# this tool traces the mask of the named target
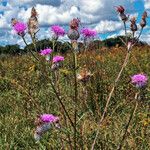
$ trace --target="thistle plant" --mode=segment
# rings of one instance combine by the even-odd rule
[[[55,116],[51,114],[43,114],[41,115],[40,115],[36,118],[35,123],[36,128],[34,133],[34,137],[36,141],[39,141],[44,133],[46,133],[51,127],[52,129],[53,124],[56,128],[60,128],[59,119],[59,117],[57,116]]]
[[[24,23],[19,21],[15,18],[12,18],[11,20],[11,24],[13,29],[16,33],[17,34],[22,38],[26,46],[28,46],[28,45],[25,39],[26,32],[27,28],[27,24]],[[38,59],[30,49],[28,49],[28,50],[37,61]]]
[[[69,140],[70,148],[75,150],[79,149],[78,145],[79,142],[83,142],[78,126],[78,112],[79,96],[80,92],[79,89],[79,85],[82,85],[83,89],[83,96],[86,101],[88,98],[88,92],[86,87],[90,79],[94,75],[87,69],[82,67],[79,72],[78,59],[78,40],[81,34],[83,36],[85,45],[86,48],[93,39],[97,35],[97,31],[87,28],[83,28],[80,33],[79,30],[80,21],[78,18],[74,18],[69,25],[70,28],[67,35],[71,42],[72,46],[70,46],[72,57],[71,62],[72,60],[71,67],[71,72],[73,75],[73,89],[71,95],[71,111],[65,104],[65,95],[62,94],[60,88],[61,87],[60,82],[61,81],[60,76],[60,68],[64,66],[62,65],[65,59],[65,58],[59,54],[53,56],[53,50],[54,52],[56,42],[58,41],[60,36],[65,36],[65,31],[61,26],[55,25],[51,27],[52,35],[53,49],[49,48],[43,49],[40,52],[41,57],[45,57],[45,62],[48,67],[47,70],[48,81],[50,84],[54,94],[60,105],[62,109],[61,114],[63,115],[65,124],[64,128],[66,127],[69,132],[70,133],[66,133],[67,137]],[[122,21],[124,25],[125,35],[125,40],[121,39],[125,46],[126,50],[126,55],[123,63],[120,70],[115,79],[107,99],[105,107],[98,125],[101,126],[106,116],[110,101],[117,86],[122,74],[128,63],[133,46],[137,43],[142,33],[143,29],[146,25],[147,12],[143,12],[142,19],[140,24],[141,30],[138,36],[136,36],[137,30],[138,32],[138,27],[136,23],[136,18],[132,17],[130,20],[130,29],[132,33],[132,38],[128,40],[126,22],[129,21],[129,16],[126,15],[125,10],[123,6],[119,6],[115,8],[119,14]],[[17,34],[17,35],[21,36],[27,47],[28,45],[25,39],[26,32],[27,28],[30,35],[36,52],[37,50],[36,39],[36,33],[39,31],[37,13],[33,6],[29,20],[27,25],[12,18],[12,25]],[[59,117],[51,114],[44,114],[38,116],[35,121],[36,128],[34,134],[35,141],[39,141],[44,134],[53,126],[60,128]],[[131,120],[132,120],[137,108],[137,101],[140,97],[141,89],[144,89],[146,87],[148,80],[147,76],[143,74],[138,74],[140,75],[135,75],[131,77],[131,81],[133,85],[135,85],[138,91],[135,95],[136,104],[132,112],[127,125],[119,146],[118,147],[119,150],[123,147],[124,140],[126,139],[126,134],[130,124]],[[99,128],[98,129],[94,141],[90,150],[94,150],[95,143],[99,134]],[[40,62],[40,58],[37,58],[31,50],[32,54],[37,61]],[[81,150],[84,146],[84,143],[81,143]],[[73,128],[73,135],[68,135],[71,133]],[[72,146],[72,142],[74,142],[74,146]],[[71,112],[73,114],[73,118],[71,115]],[[67,94],[67,98],[69,97]]]
[[[81,30],[81,34],[83,37],[85,48],[85,52],[87,48],[91,42],[92,42],[94,38],[97,34],[98,33],[94,30],[88,28],[84,28]]]
[[[125,8],[122,6],[118,6],[117,8],[116,6],[116,11],[118,12],[121,19],[124,25],[125,35],[125,40],[126,38],[125,42],[124,39],[121,39],[123,43],[126,48],[126,55],[124,61],[120,70],[115,79],[109,94],[107,100],[106,99],[106,104],[100,120],[99,122],[99,126],[101,126],[106,116],[109,105],[110,102],[116,87],[117,87],[119,81],[121,76],[129,61],[130,56],[132,51],[133,46],[137,43],[142,33],[143,29],[146,25],[146,23],[147,13],[145,12],[143,13],[142,18],[141,25],[140,23],[141,29],[139,34],[136,38],[135,35],[136,30],[137,32],[136,18],[134,17],[131,18],[130,23],[131,21],[130,27],[131,31],[133,36],[132,35],[132,40],[128,40],[128,37],[126,23],[130,17],[125,14]],[[96,140],[99,134],[99,128],[96,133],[96,135],[93,143],[92,146],[91,150],[93,150],[96,142]]]
[[[135,100],[134,100],[135,102],[134,107],[130,115],[129,120],[125,128],[125,130],[120,143],[117,150],[122,150],[122,148],[124,144],[124,142],[127,136],[127,132],[129,128],[131,122],[135,114],[138,107],[139,100],[141,100],[141,92],[142,92],[141,90],[146,88],[147,82],[148,84],[148,79],[147,75],[141,74],[136,74],[135,76],[134,74],[131,78],[131,82],[137,89],[138,90],[135,95]]]
[[[132,51],[133,46],[136,44],[140,37],[143,29],[143,27],[141,27],[141,31],[135,41],[134,39],[135,33],[137,30],[136,20],[135,17],[132,17],[131,19],[131,23],[130,27],[132,32],[133,38],[132,36],[132,40],[126,41],[124,41],[122,40],[125,45],[127,51],[126,56],[124,60],[123,64],[117,76],[110,92],[108,98],[106,102],[106,107],[105,105],[104,111],[102,115],[101,119],[99,123],[99,125],[101,125],[104,119],[107,112],[107,107],[108,109],[109,103],[110,101],[114,91],[123,72],[128,63],[130,56],[130,55]],[[125,10],[123,6],[118,6],[117,8],[117,12],[118,12],[124,24],[125,36],[127,40],[126,20],[127,22],[128,18],[124,12],[125,12]],[[145,13],[144,11],[144,13],[143,16]]]
[[[50,61],[50,54],[54,51],[52,49],[48,48],[40,51],[40,55],[45,56],[45,59],[48,61]]]

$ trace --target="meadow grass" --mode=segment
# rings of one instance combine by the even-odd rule
[[[70,143],[73,144],[73,131],[71,128],[68,120],[64,114],[64,112],[59,103],[49,81],[49,75],[53,74],[49,70],[49,64],[45,62],[44,58],[38,56],[41,62],[36,62],[32,56],[28,55],[17,56],[3,55],[0,60],[0,91],[1,89],[0,98],[0,149],[5,150],[62,150],[60,149],[70,150]],[[101,127],[97,126],[105,106],[107,97],[109,93],[116,76],[120,69],[126,52],[123,47],[116,47],[97,50],[93,50],[78,54],[78,71],[84,67],[91,71],[93,75],[90,81],[85,85],[78,83],[78,93],[79,91],[77,106],[77,128],[78,134],[77,145],[78,149],[90,150],[96,133],[98,127],[99,128],[100,132],[94,148],[97,150],[116,150],[120,142],[127,122],[134,106],[134,98],[136,91],[135,87],[130,82],[130,76],[139,73],[146,73],[150,78],[150,51],[148,46],[143,47],[135,47],[131,56],[129,62],[122,75],[118,85],[114,93],[108,108],[108,115],[104,120]],[[148,150],[150,146],[150,87],[149,84],[145,92],[145,99],[139,102],[137,110],[129,128],[123,149],[128,150],[132,149],[139,150]],[[74,84],[72,68],[72,64],[73,58],[69,51],[65,56],[65,60],[62,67],[59,72],[59,91],[65,105],[73,121],[73,110],[74,104],[73,100]],[[50,113],[60,116],[61,129],[52,129],[44,135],[41,141],[36,143],[33,137],[34,128],[34,120],[37,114]],[[86,88],[87,95],[83,92]]]

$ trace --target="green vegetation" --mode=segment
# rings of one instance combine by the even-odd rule
[[[45,62],[44,58],[36,54],[40,61],[39,63],[35,62],[34,58],[28,54],[20,55],[1,55],[0,62],[0,125],[0,150],[19,150],[59,150],[63,148],[66,150],[70,150],[69,144],[73,137],[73,132],[70,128],[69,120],[66,117],[54,93],[49,81],[49,74],[51,74],[49,68],[50,64]],[[134,98],[137,91],[130,82],[130,76],[139,73],[146,73],[150,78],[150,53],[150,46],[134,47],[130,60],[120,80],[109,105],[107,117],[104,120],[101,127],[99,128],[98,124],[105,106],[107,97],[109,93],[115,78],[121,67],[126,52],[124,47],[117,47],[106,48],[108,47],[97,48],[90,50],[85,53],[79,53],[77,57],[78,58],[79,70],[84,67],[91,71],[93,75],[90,81],[85,85],[81,83],[78,84],[78,89],[79,93],[78,104],[77,128],[78,132],[77,146],[81,147],[85,150],[89,150],[94,140],[97,129],[101,130],[95,145],[95,150],[115,150],[119,145],[131,113],[134,107]],[[124,145],[123,149],[128,150],[134,149],[141,150],[148,150],[150,146],[150,98],[150,87],[149,84],[145,92],[145,96],[144,100],[140,101],[134,117],[131,122]],[[73,110],[74,104],[72,100],[74,88],[74,84],[72,68],[73,55],[69,52],[64,55],[65,59],[63,66],[60,70],[59,83],[59,90],[63,99],[63,101],[73,121]],[[61,130],[51,130],[45,134],[40,142],[36,144],[33,136],[34,128],[34,120],[37,114],[50,113],[60,116],[61,120]],[[50,44],[42,42],[44,44],[40,48],[46,47]],[[85,96],[85,88],[87,94]]]

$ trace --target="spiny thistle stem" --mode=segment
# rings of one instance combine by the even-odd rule
[[[56,89],[55,88],[55,87],[51,79],[50,78],[50,83],[55,94],[63,109],[71,124],[74,129],[76,129],[73,122],[70,117],[66,109],[64,104],[63,104],[62,100],[59,95]]]
[[[132,51],[128,51],[125,58],[124,62],[120,71],[117,76],[117,78],[116,78],[113,86],[110,92],[105,106],[104,111],[100,120],[99,125],[100,127],[106,115],[109,104],[110,101],[116,86],[117,86],[117,84],[121,76],[121,75],[127,64],[130,56],[130,52]],[[98,137],[99,133],[99,128],[96,133],[96,135],[93,143],[92,146],[91,150],[94,150],[94,147],[96,143],[96,141]]]
[[[109,94],[106,104],[105,108],[100,121],[99,124],[100,126],[103,121],[107,112],[107,109],[112,96],[116,86],[117,86],[117,84],[120,78],[122,73],[128,62],[130,56],[130,52],[131,51],[127,52],[125,59],[120,71],[117,76],[117,78],[116,78],[113,86]]]
[[[36,43],[35,38],[31,35],[32,42],[34,47],[35,51],[38,52],[36,45]]]
[[[74,67],[73,72],[74,70],[74,104],[75,102],[74,107],[74,124],[75,128],[74,133],[74,149],[76,150],[77,148],[76,144],[77,140],[76,142],[77,138],[77,128],[76,130],[77,126],[76,128],[77,124],[77,105],[78,93],[78,89],[77,85],[78,87],[77,82],[77,70],[76,72],[77,68],[77,55],[74,49],[73,53],[74,61]]]
[[[30,49],[28,49],[34,58],[38,61],[39,61],[39,60]],[[28,46],[28,45],[24,37],[22,35],[22,38],[26,46]]]
[[[135,101],[135,105],[131,114],[128,122],[125,128],[125,131],[122,137],[122,139],[120,143],[120,145],[119,145],[117,150],[122,150],[122,148],[124,144],[124,142],[126,138],[128,129],[132,119],[133,118],[135,113],[138,106],[138,101],[136,99],[138,95],[138,93],[136,93],[135,97],[136,103]]]
[[[127,31],[126,22],[124,20],[123,24],[124,22],[124,27],[126,40],[126,45],[127,43]]]

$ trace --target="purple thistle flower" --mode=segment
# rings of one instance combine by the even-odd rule
[[[44,114],[40,116],[41,121],[45,123],[54,123],[58,121],[59,121],[59,117],[55,116],[51,114]]]
[[[54,124],[56,128],[60,128],[59,119],[59,117],[57,116],[52,115],[54,114],[43,114],[39,116],[38,115],[38,119],[37,117],[35,121],[36,128],[34,133],[34,137],[36,141],[39,141],[44,133],[48,131],[49,129],[53,127]]]
[[[23,36],[25,35],[25,30],[27,29],[27,25],[25,23],[21,22],[16,22],[18,23],[14,24],[13,28],[18,35]]]
[[[148,81],[148,79],[147,75],[141,74],[136,74],[138,75],[133,75],[131,78],[131,83],[135,84],[136,87],[139,88],[145,87]]]
[[[65,30],[61,27],[58,25],[54,25],[51,27],[51,31],[55,34],[55,36],[59,37],[60,36],[64,36],[65,34]]]
[[[50,55],[51,54],[53,50],[49,48],[45,49],[40,51],[40,55],[45,56],[46,55]]]
[[[81,30],[81,34],[86,38],[92,38],[96,36],[97,34],[98,33],[94,30],[88,28],[84,28]]]
[[[57,63],[63,61],[64,61],[64,57],[62,56],[57,56],[59,55],[53,57],[53,63]]]

